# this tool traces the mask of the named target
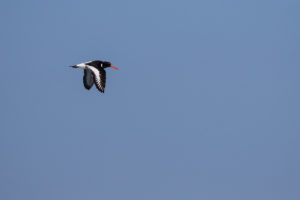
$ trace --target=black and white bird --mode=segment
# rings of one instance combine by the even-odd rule
[[[111,65],[111,63],[106,61],[94,60],[96,61],[91,61],[83,63],[81,63],[70,67],[76,68],[80,68],[84,69],[83,83],[85,88],[88,90],[92,88],[94,82],[98,90],[102,93],[104,93],[106,81],[106,72],[104,69],[108,67],[111,67],[118,70],[118,68]]]

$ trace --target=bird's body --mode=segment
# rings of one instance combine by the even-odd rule
[[[95,60],[96,61],[91,61],[72,66],[74,68],[80,68],[84,69],[83,83],[85,88],[88,90],[92,88],[93,84],[95,84],[97,88],[100,92],[104,93],[106,81],[106,72],[104,69],[108,67],[111,67],[117,69],[119,69],[113,66],[112,66],[110,62]]]

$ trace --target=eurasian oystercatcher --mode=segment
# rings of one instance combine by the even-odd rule
[[[104,69],[108,67],[111,67],[118,70],[118,68],[111,65],[111,63],[106,61],[94,60],[96,61],[91,61],[83,63],[81,63],[70,67],[76,68],[80,68],[84,69],[83,83],[85,88],[88,90],[92,87],[94,83],[99,91],[103,93],[104,93],[106,81],[106,72]]]

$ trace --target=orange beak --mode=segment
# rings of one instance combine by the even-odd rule
[[[113,69],[120,70],[116,67],[111,65],[110,67],[115,68]]]

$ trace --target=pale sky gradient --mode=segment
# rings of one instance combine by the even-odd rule
[[[0,53],[1,57],[0,80],[1,99],[0,114],[0,200],[149,200],[300,200],[300,104],[300,55],[300,0],[235,0],[173,1],[169,0],[137,1],[56,0],[50,1],[11,1],[5,0],[0,2]],[[92,59],[109,60],[121,70],[107,69],[107,91],[103,96],[94,88],[89,91],[85,90],[82,83],[83,71],[66,67]]]

